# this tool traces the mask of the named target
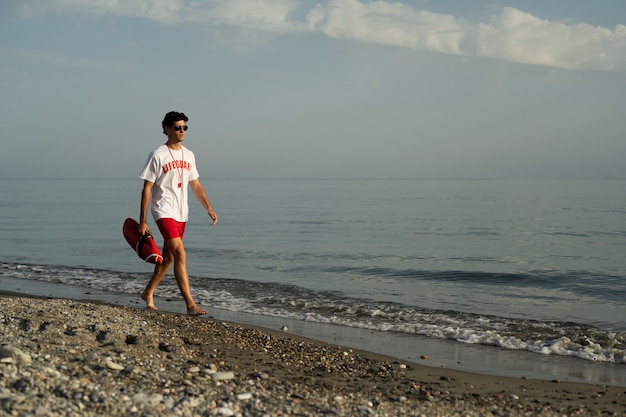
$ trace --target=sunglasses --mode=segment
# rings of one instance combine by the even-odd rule
[[[172,127],[176,130],[174,131],[180,131],[181,129],[185,131],[189,130],[187,125],[180,126],[176,125],[178,126],[174,126]]]

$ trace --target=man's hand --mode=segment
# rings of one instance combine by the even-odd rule
[[[141,223],[140,222],[138,229],[140,236],[144,236],[147,233],[152,234],[147,223],[145,222]]]
[[[213,221],[211,225],[209,226],[213,226],[217,224],[218,220],[218,218],[215,212],[212,209],[208,211],[208,215],[210,216]]]

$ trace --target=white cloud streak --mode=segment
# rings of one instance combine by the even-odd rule
[[[288,20],[288,15],[299,5],[293,0],[232,0],[226,1],[211,0],[203,2],[193,3],[194,12],[189,21],[201,24],[217,24],[230,25],[279,32],[299,30],[301,23]]]
[[[474,36],[475,52],[477,56],[502,59],[525,64],[532,64],[567,69],[616,70],[626,70],[626,26],[618,25],[612,30],[587,24],[568,24],[543,20],[532,15],[513,8],[504,8],[499,15],[493,16],[489,23],[477,25]]]
[[[463,23],[452,16],[416,10],[408,5],[379,1],[366,4],[356,0],[330,0],[325,5],[319,4],[307,15],[307,25],[309,30],[321,33],[334,38],[341,38],[394,46],[456,54],[461,54],[461,44],[467,33]]]
[[[612,29],[587,24],[545,20],[515,8],[505,7],[484,23],[473,23],[455,16],[425,11],[406,4],[388,1],[330,0],[316,4],[301,21],[292,16],[294,11],[304,5],[295,0],[99,0],[25,0],[23,4],[24,15],[54,12],[106,14],[144,18],[167,24],[226,25],[272,33],[308,32],[322,34],[328,37],[470,57],[478,57],[565,69],[612,71],[626,71],[626,25],[617,25]]]

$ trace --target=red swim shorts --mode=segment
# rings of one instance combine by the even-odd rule
[[[185,222],[178,222],[173,219],[169,218],[162,218],[158,220],[157,219],[156,223],[165,241],[170,240],[176,238],[183,238],[186,224]]]

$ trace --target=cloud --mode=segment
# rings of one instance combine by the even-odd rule
[[[528,13],[507,6],[499,15],[494,15],[489,23],[477,25],[474,37],[475,51],[477,56],[502,59],[525,64],[532,64],[567,69],[618,70],[626,70],[626,26],[618,25],[612,30],[587,24],[566,24],[562,22],[552,22],[540,19]]]
[[[50,13],[55,13],[70,14],[77,13],[99,15],[108,14],[144,18],[167,24],[178,23],[177,15],[186,8],[181,0],[151,0],[135,1],[113,0],[26,0],[22,2],[21,10],[21,14],[26,17],[30,17]]]
[[[264,1],[258,0],[254,1],[250,0],[230,0],[226,1],[218,0],[214,0],[207,2],[213,7],[207,8],[201,3],[196,3],[192,6],[194,10],[189,20],[196,23],[221,24],[239,26],[247,28],[253,28],[278,32],[299,30],[297,29],[303,25],[295,21],[289,21],[288,17],[291,12],[296,9],[298,5],[296,1],[292,0],[270,0]]]
[[[170,25],[190,23],[203,24],[222,24],[276,31],[294,28],[293,22],[288,24],[287,15],[299,5],[296,0],[209,0],[199,1],[177,0],[26,0],[22,3],[21,12],[23,16],[32,16],[54,12],[125,16],[143,18]]]
[[[421,11],[405,4],[377,1],[366,3],[356,0],[331,0],[323,4],[319,4],[307,15],[307,23],[310,30],[335,38],[346,39],[473,57],[484,57],[534,65],[540,65],[564,69],[615,70],[626,70],[626,26],[618,25],[612,30],[587,24],[567,24],[562,22],[543,20],[528,13],[509,7],[503,8],[499,14],[493,15],[488,23],[473,24],[465,20],[448,15]]]
[[[106,14],[144,18],[167,24],[225,25],[271,33],[286,33],[307,31],[335,38],[470,57],[479,57],[565,69],[613,71],[626,71],[626,26],[618,25],[612,29],[587,24],[545,20],[515,8],[505,7],[495,14],[485,23],[474,23],[458,17],[418,9],[411,5],[390,1],[328,0],[317,4],[298,20],[293,13],[306,5],[296,0],[212,0],[198,1],[176,0],[46,0],[24,0],[22,10],[25,15],[52,12]]]
[[[410,6],[402,4],[379,1],[366,4],[356,0],[330,0],[325,5],[319,4],[307,15],[307,26],[312,31],[322,33],[330,37],[356,40],[360,41],[455,54],[461,53],[461,43],[466,34],[466,30],[463,23],[452,16],[415,10]]]

